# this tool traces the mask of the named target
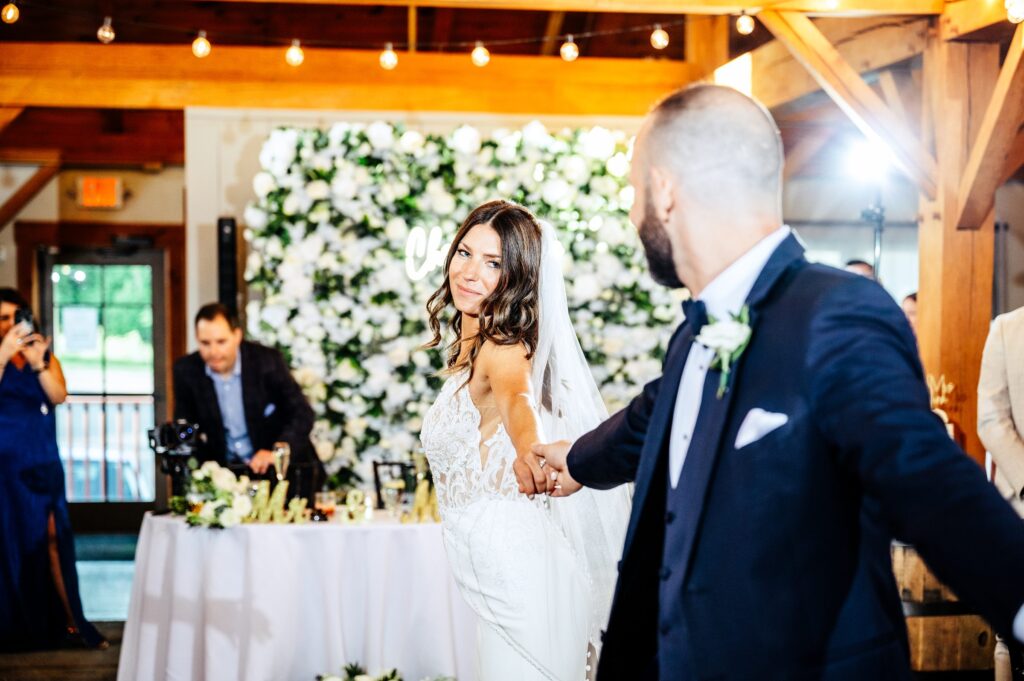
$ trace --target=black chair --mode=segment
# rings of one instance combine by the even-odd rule
[[[406,493],[412,493],[416,486],[416,473],[414,465],[410,463],[383,461],[373,461],[373,468],[374,483],[376,495],[376,509],[384,509],[384,504],[381,492],[383,483],[389,480],[400,479],[404,481]]]

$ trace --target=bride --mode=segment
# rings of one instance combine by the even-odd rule
[[[622,488],[605,492],[585,490],[571,497],[554,499],[547,496],[555,487],[543,465],[530,451],[532,443],[574,438],[599,424],[607,415],[569,319],[561,267],[562,249],[549,226],[542,226],[526,208],[501,200],[482,204],[469,215],[457,233],[445,261],[444,282],[428,301],[433,348],[442,343],[441,316],[450,314],[454,339],[448,348],[445,386],[423,422],[422,441],[436,484],[447,554],[460,591],[479,617],[478,648],[481,681],[582,681],[594,672],[600,647],[600,630],[606,623],[629,512],[629,492]]]

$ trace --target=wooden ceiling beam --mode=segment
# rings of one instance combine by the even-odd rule
[[[724,15],[712,16],[692,15],[686,18],[684,43],[686,52],[685,60],[692,64],[701,77],[711,76],[716,69],[729,61],[729,39],[730,17]]]
[[[1002,66],[976,138],[973,144],[959,184],[956,224],[959,229],[978,229],[994,206],[996,190],[1002,182],[1011,149],[1010,143],[1017,138],[1024,123],[1024,45],[1024,23],[1017,27]]]
[[[417,9],[415,4],[409,4],[407,14],[407,50],[411,53],[417,52],[418,39],[417,32],[418,28],[417,23]]]
[[[48,162],[40,165],[36,172],[23,183],[0,207],[0,231],[4,228],[46,185],[59,171],[61,166],[59,160],[55,162]]]
[[[835,15],[936,15],[942,13],[945,0],[784,0],[781,4],[755,0],[415,0],[417,5],[423,7],[445,7],[461,9],[486,9],[663,14],[736,14],[743,10],[754,14],[767,6],[780,7],[786,10]],[[267,2],[299,4],[402,6],[410,5],[410,0],[218,0],[222,2]]]
[[[550,56],[555,55],[559,48],[557,39],[561,34],[566,12],[562,11],[554,11],[549,13],[546,27],[544,40],[541,45],[540,55],[545,56]]]
[[[4,107],[0,109],[0,133],[24,111],[24,107]]]
[[[818,19],[815,24],[848,64],[852,65],[861,73],[877,70],[904,61],[922,53],[927,43],[929,20],[920,18],[902,18]],[[753,95],[767,107],[774,110],[821,89],[819,83],[780,41],[772,41],[751,52]]]
[[[602,115],[644,115],[655,101],[693,80],[690,66],[681,61],[591,58],[569,63],[552,57],[496,55],[485,69],[472,66],[467,54],[417,53],[404,55],[397,69],[386,73],[378,65],[378,52],[305,48],[305,62],[297,69],[287,65],[279,48],[220,46],[207,59],[186,58],[188,46],[8,43],[0,43],[0,106],[87,107],[165,109],[183,109],[190,106],[392,110],[397,111],[473,111],[495,113]]]
[[[890,150],[896,164],[919,188],[924,195],[934,198],[936,194],[936,161],[916,139],[910,130],[896,118],[879,97],[812,22],[806,16],[796,13],[767,10],[759,14],[760,21],[807,69],[822,88],[865,135],[882,143]]]
[[[958,40],[996,24],[1007,21],[1006,9],[1002,0],[952,0],[947,2],[939,20],[939,35],[944,40]]]

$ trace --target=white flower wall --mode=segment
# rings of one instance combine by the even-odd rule
[[[427,135],[382,121],[365,126],[340,123],[328,129],[280,129],[273,132],[260,151],[261,172],[252,180],[255,198],[243,215],[250,252],[245,273],[252,299],[246,311],[250,336],[283,350],[318,416],[313,436],[318,454],[332,472],[351,467],[366,477],[365,464],[375,458],[404,459],[417,449],[422,419],[440,386],[441,353],[418,349],[429,337],[424,303],[440,282],[440,268],[416,282],[406,274],[406,245],[411,229],[441,227],[446,246],[471,208],[495,197],[519,202],[556,227],[566,250],[564,268],[571,311],[580,340],[610,409],[620,407],[659,372],[664,346],[679,314],[673,297],[649,279],[640,243],[626,217],[633,198],[626,179],[629,168],[626,135],[598,128],[549,132],[539,123],[485,137],[468,125],[445,136]]]

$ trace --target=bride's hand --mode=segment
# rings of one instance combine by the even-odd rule
[[[571,447],[571,442],[564,440],[548,444],[542,444],[536,443],[532,446],[531,450],[534,455],[545,462],[545,469],[548,473],[548,491],[551,496],[560,497],[568,496],[583,488],[581,484],[574,480],[568,472],[567,455]]]
[[[513,464],[513,470],[519,484],[519,491],[527,495],[531,498],[536,494],[545,494],[548,490],[548,479],[537,457],[531,453],[524,456],[518,456]]]

